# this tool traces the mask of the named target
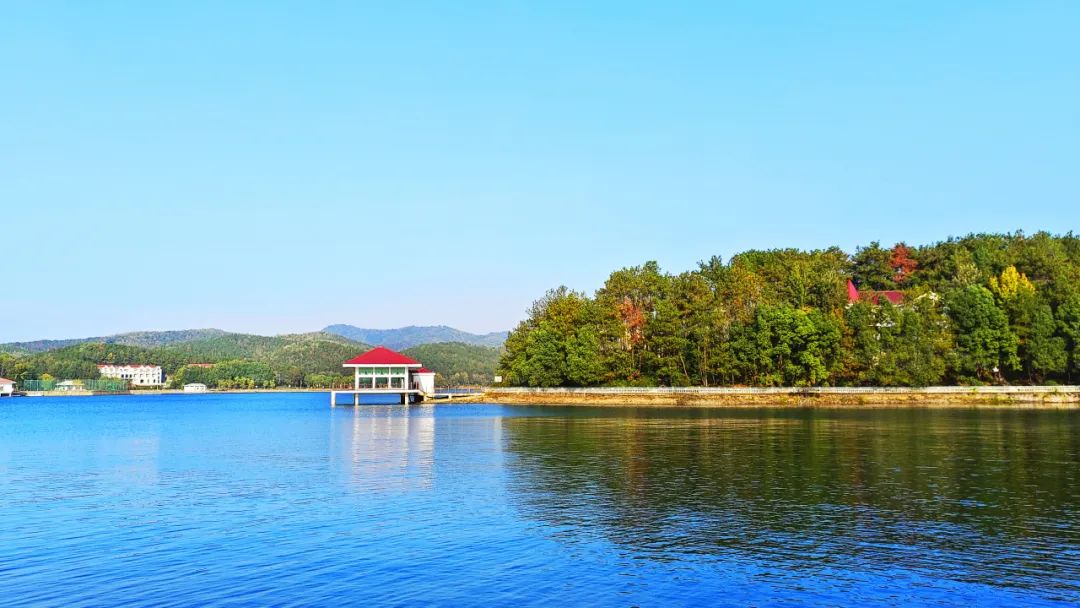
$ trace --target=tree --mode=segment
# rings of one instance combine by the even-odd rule
[[[499,370],[508,383],[539,387],[562,386],[567,384],[586,385],[598,382],[601,374],[599,341],[595,329],[595,316],[593,303],[582,294],[561,287],[550,291],[532,305],[528,316],[508,337],[505,350],[499,362]]]
[[[838,358],[841,335],[838,323],[832,318],[817,311],[806,311],[782,304],[775,306],[761,306],[751,323],[739,326],[734,333],[731,345],[735,359],[744,377],[752,384],[764,386],[797,386],[820,385],[826,383]]]
[[[894,278],[896,274],[893,264],[893,255],[890,251],[883,249],[878,241],[872,241],[869,246],[858,248],[853,258],[853,279],[860,289],[881,290],[890,290],[896,287]]]
[[[992,293],[983,286],[972,285],[952,292],[948,299],[948,313],[955,326],[957,351],[956,370],[961,379],[978,380],[993,380],[1002,369],[1016,369],[1020,366],[1017,354],[1017,338],[1009,329],[1007,316],[1003,310],[997,306]]]
[[[1074,373],[1080,372],[1080,291],[1069,296],[1058,309],[1057,319],[1064,342],[1067,357],[1066,370],[1066,377],[1068,382],[1072,382]]]
[[[901,286],[907,283],[918,264],[911,256],[913,252],[903,243],[898,243],[893,247],[890,257],[890,266],[893,272],[892,279],[897,286]]]
[[[1057,325],[1050,307],[1047,303],[1038,302],[1030,315],[1031,320],[1030,331],[1022,352],[1022,362],[1030,381],[1042,384],[1049,375],[1065,372],[1068,364],[1068,357],[1065,338],[1056,334]]]

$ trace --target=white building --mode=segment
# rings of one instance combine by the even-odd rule
[[[113,378],[127,380],[134,386],[160,386],[164,384],[161,365],[124,365],[104,364],[98,366],[100,375],[105,378]]]
[[[10,396],[14,393],[15,389],[15,382],[11,380],[4,378],[0,378],[0,396]]]
[[[205,384],[201,383],[189,383],[184,385],[183,386],[183,392],[190,393],[202,393],[207,392],[208,388]]]

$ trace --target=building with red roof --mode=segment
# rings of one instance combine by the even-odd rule
[[[904,299],[903,293],[895,290],[873,291],[868,291],[860,292],[851,280],[847,281],[847,289],[849,305],[857,302],[861,300],[876,305],[880,304],[883,298],[894,305],[898,305],[902,303]]]
[[[0,377],[0,396],[11,396],[15,391],[15,382],[12,380]]]
[[[381,345],[343,363],[343,367],[352,368],[354,372],[354,390],[358,392],[387,393],[399,393],[406,396],[416,394],[421,396],[434,394],[435,390],[434,381],[435,373],[423,367],[421,363],[412,358],[382,346]]]

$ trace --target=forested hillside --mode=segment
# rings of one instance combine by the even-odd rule
[[[533,304],[527,318],[509,335],[499,369],[510,384],[536,386],[639,385],[705,385],[798,386],[821,385],[919,386],[936,384],[1059,383],[1080,379],[1080,239],[1072,235],[973,234],[926,246],[868,244],[850,255],[837,248],[809,251],[790,249],[743,252],[724,263],[717,256],[684,273],[666,274],[655,262],[615,271],[593,296],[559,287]],[[849,303],[848,279],[857,285],[863,297]]]
[[[425,366],[439,374],[439,384],[462,385],[491,385],[499,359],[499,350],[494,348],[458,343],[440,343],[419,345],[405,350],[404,354],[422,362]]]
[[[69,378],[92,379],[98,377],[97,365],[101,363],[136,364],[157,364],[177,383],[206,380],[213,386],[307,386],[308,376],[341,376],[342,362],[366,350],[369,346],[334,335],[319,333],[267,337],[245,334],[222,334],[216,336],[179,343],[160,348],[146,348],[113,343],[83,343],[39,353],[26,355],[0,354],[0,375],[19,381],[46,378]],[[193,367],[189,364],[216,364],[211,368]]]
[[[195,329],[191,330],[157,331],[147,331],[131,332],[109,336],[54,340],[41,340],[26,342],[17,342],[0,344],[0,352],[23,353],[36,353],[49,351],[85,343],[96,343],[115,344],[148,348],[160,347],[178,343],[200,340],[226,335],[227,332],[217,329]]]

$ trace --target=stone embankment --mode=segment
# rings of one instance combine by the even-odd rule
[[[750,407],[773,406],[870,407],[911,407],[1000,406],[1025,408],[1080,408],[1080,386],[991,386],[983,387],[866,388],[860,387],[760,388],[509,388],[493,387],[485,390],[484,402],[506,404],[686,406]]]

